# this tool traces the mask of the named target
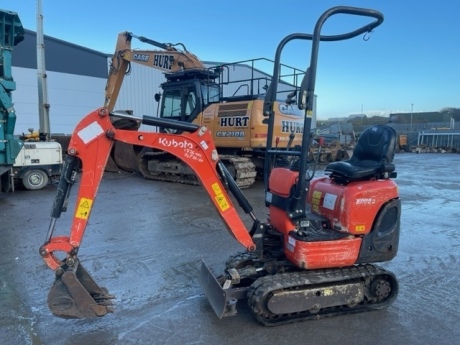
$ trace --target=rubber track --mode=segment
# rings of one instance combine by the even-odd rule
[[[330,269],[284,273],[264,277],[260,278],[251,285],[247,295],[249,306],[257,320],[266,326],[275,326],[300,321],[324,318],[333,316],[351,314],[371,310],[387,308],[395,299],[398,292],[398,288],[396,279],[392,273],[374,265],[367,264],[340,269]],[[293,289],[297,289],[302,286],[310,288],[317,284],[343,283],[354,280],[368,281],[374,277],[382,275],[389,277],[393,280],[391,295],[386,300],[381,303],[373,303],[366,298],[364,301],[354,307],[350,307],[346,306],[325,308],[314,314],[307,311],[289,314],[276,315],[267,310],[265,306],[270,295],[277,291]],[[365,296],[369,287],[365,286]]]
[[[241,189],[248,188],[255,182],[256,174],[256,170],[255,166],[249,158],[229,155],[220,156],[221,160],[231,162],[235,170],[236,182]],[[183,174],[161,173],[158,175],[154,175],[150,173],[147,168],[148,160],[141,158],[141,161],[139,165],[140,171],[143,177],[150,180],[169,182],[193,185],[201,185],[201,183],[195,174]],[[159,153],[145,153],[143,157],[159,157],[166,154],[159,151]],[[182,163],[179,159],[176,163]],[[168,156],[173,157],[169,153]]]
[[[256,168],[254,164],[250,158],[237,156],[233,155],[219,155],[220,159],[225,163],[230,162],[235,170],[235,180],[238,186],[243,189],[251,186],[255,181],[257,173]]]

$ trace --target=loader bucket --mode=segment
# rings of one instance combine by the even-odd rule
[[[115,297],[109,294],[106,288],[100,287],[96,284],[94,280],[77,260],[75,264],[71,269],[67,269],[62,275],[57,275],[54,283],[48,295],[48,304],[49,308],[54,315],[59,317],[68,319],[81,318],[93,318],[103,316],[112,311],[111,306],[114,304],[110,301]]]
[[[207,266],[203,260],[200,275],[200,284],[211,306],[220,320],[223,317],[236,315],[237,311],[236,308],[237,300],[240,299],[246,298],[247,288],[237,288],[223,289],[221,285]]]

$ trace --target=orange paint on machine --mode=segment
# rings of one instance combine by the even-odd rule
[[[355,235],[363,235],[367,234],[371,231],[372,225],[381,207],[390,199],[394,199],[398,197],[398,192],[396,183],[392,180],[387,179],[363,181],[348,185],[343,185],[335,183],[329,177],[323,177],[312,181],[310,187],[308,198],[308,202],[315,206],[312,211],[322,215],[329,219],[332,228],[338,231],[349,233]]]

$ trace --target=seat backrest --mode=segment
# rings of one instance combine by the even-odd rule
[[[375,125],[362,132],[354,149],[352,159],[361,161],[364,160],[368,160],[382,163],[390,163],[393,161],[396,142],[396,132],[393,128],[386,125]]]

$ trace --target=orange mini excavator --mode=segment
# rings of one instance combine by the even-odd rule
[[[393,260],[398,250],[401,206],[396,184],[392,180],[396,175],[393,157],[396,141],[395,131],[389,126],[372,126],[361,134],[350,160],[330,163],[326,169],[326,176],[313,179],[316,164],[308,162],[308,152],[313,136],[310,132],[319,42],[346,40],[371,31],[383,22],[383,14],[374,10],[340,6],[329,9],[320,16],[312,34],[292,34],[283,39],[277,48],[272,81],[264,101],[264,111],[267,121],[267,149],[265,163],[265,203],[269,211],[268,221],[262,221],[257,218],[251,206],[219,158],[209,130],[196,124],[146,116],[140,118],[121,112],[111,112],[103,107],[87,115],[77,126],[70,141],[68,153],[52,210],[52,218],[45,243],[40,247],[40,254],[48,266],[56,272],[56,278],[48,297],[48,305],[54,315],[66,318],[87,318],[103,316],[110,312],[112,295],[104,288],[99,287],[81,264],[77,255],[112,145],[117,141],[158,149],[178,157],[196,173],[231,234],[246,250],[230,258],[222,274],[215,277],[203,261],[200,282],[209,301],[219,318],[236,314],[237,300],[246,299],[256,319],[263,324],[272,326],[297,321],[385,308],[393,302],[398,292],[398,282],[393,274],[373,263]],[[312,42],[310,65],[300,87],[300,94],[288,97],[286,104],[294,102],[304,111],[302,146],[280,149],[271,145],[277,139],[273,137],[273,109],[276,99],[281,53],[285,45],[292,40],[308,40]],[[370,17],[372,22],[351,32],[337,35],[321,35],[321,28],[328,18],[338,14]],[[53,236],[56,220],[66,208],[71,186],[76,182],[78,175],[80,181],[70,236]],[[239,216],[227,191],[232,193],[240,206],[253,219],[253,227],[248,230]],[[176,130],[165,133],[142,132],[138,130],[141,123]],[[57,252],[65,252],[65,259],[59,260]]]

